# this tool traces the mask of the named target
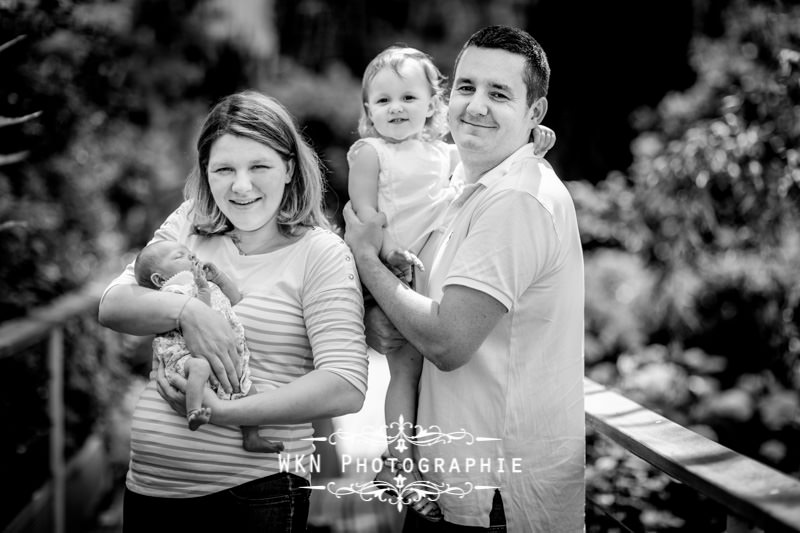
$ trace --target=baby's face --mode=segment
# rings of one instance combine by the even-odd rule
[[[171,242],[166,242],[160,247],[161,258],[159,262],[159,270],[163,277],[168,278],[182,271],[192,271],[194,267],[198,262],[196,256],[187,248],[179,243]]]

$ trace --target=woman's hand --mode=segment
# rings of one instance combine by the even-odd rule
[[[157,390],[162,398],[166,401],[175,412],[184,417],[186,416],[186,402],[185,391],[187,380],[182,376],[173,373],[173,379],[170,381],[166,374],[166,368],[163,362],[160,362],[157,372],[156,381]],[[213,413],[217,397],[210,388],[206,387],[203,397],[203,406],[211,409]]]
[[[187,347],[193,356],[205,358],[209,363],[213,371],[212,382],[214,377],[226,393],[240,392],[239,381],[240,356],[236,337],[230,325],[224,317],[197,299],[190,299],[179,316],[181,328]]]
[[[186,384],[185,378],[175,375],[174,384],[170,382],[166,375],[165,366],[161,361],[157,370],[156,384],[157,390],[162,398],[169,404],[172,409],[182,416],[186,417],[186,400],[184,392]]]

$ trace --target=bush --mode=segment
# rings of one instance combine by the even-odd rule
[[[727,446],[800,477],[800,395],[798,279],[800,230],[800,127],[797,120],[800,96],[800,8],[764,2],[753,6],[734,1],[725,16],[725,33],[720,39],[695,38],[691,63],[697,71],[697,84],[684,93],[668,95],[656,109],[640,110],[634,118],[641,133],[632,145],[634,161],[627,174],[616,172],[596,186],[570,182],[587,255],[587,374],[621,390],[627,396]],[[635,464],[618,470],[602,466],[611,459],[622,464],[606,446],[589,449],[588,490],[609,504],[602,509],[640,527],[656,494],[639,494],[644,503],[638,509],[611,499],[608,484],[623,487],[630,476],[650,480],[649,469]],[[648,530],[709,530],[711,525],[693,525],[700,516],[681,516],[670,506],[678,521],[669,516]],[[695,494],[693,508],[703,510]]]

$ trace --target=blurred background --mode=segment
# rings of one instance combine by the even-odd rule
[[[169,0],[74,1],[0,0],[0,117],[31,117],[0,122],[0,322],[12,321],[62,295],[110,279],[181,199],[183,182],[193,164],[195,136],[207,111],[220,96],[251,87],[275,96],[289,108],[326,165],[328,211],[336,221],[347,198],[345,153],[357,136],[361,74],[368,61],[385,46],[401,41],[430,53],[447,77],[461,45],[473,31],[487,24],[511,24],[528,30],[547,50],[552,73],[546,124],[556,131],[557,144],[547,157],[574,195],[584,245],[586,274],[586,375],[708,437],[793,476],[800,477],[800,212],[800,10],[789,1],[667,0],[598,2],[573,0]],[[148,365],[149,350],[108,350],[108,336],[90,315],[66,326],[65,407],[67,456],[82,448],[89,436],[101,436],[118,486],[127,466],[126,417]],[[709,502],[590,432],[587,436],[587,531],[658,531],[715,531],[720,519]],[[2,416],[8,429],[0,447],[0,479],[14,480],[0,510],[0,529],[13,520],[48,478],[47,370],[39,348],[0,358]],[[116,525],[112,494],[97,505],[109,532]]]

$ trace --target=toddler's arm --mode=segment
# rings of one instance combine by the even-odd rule
[[[216,284],[230,301],[231,305],[236,305],[243,297],[240,291],[231,278],[224,272],[220,270],[212,262],[202,263],[202,268],[208,281]]]
[[[358,147],[351,157],[348,181],[348,191],[351,205],[356,213],[360,218],[370,217],[378,212],[378,185],[380,166],[377,152],[373,146],[365,143]],[[391,251],[402,248],[394,241],[384,232],[380,256],[385,262]]]
[[[358,147],[351,157],[348,180],[348,191],[351,204],[357,215],[362,217],[374,214],[378,209],[378,184],[380,167],[377,153],[374,147],[365,143]]]

